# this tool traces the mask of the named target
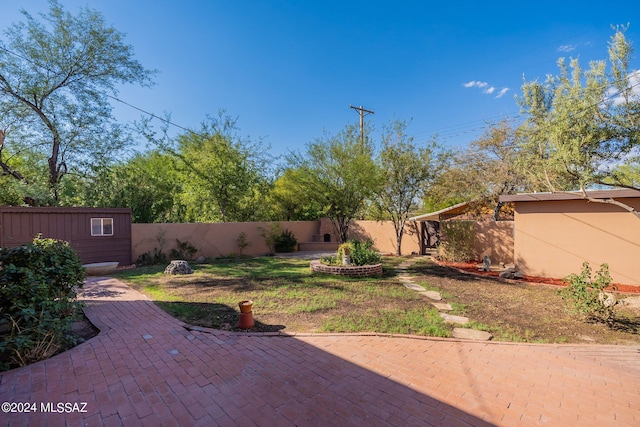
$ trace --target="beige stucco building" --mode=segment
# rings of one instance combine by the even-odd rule
[[[614,282],[631,285],[640,285],[640,217],[631,212],[608,202],[616,200],[640,212],[640,191],[624,189],[623,190],[589,191],[587,195],[600,201],[587,201],[581,193],[538,193],[500,196],[501,201],[515,203],[514,250],[514,261],[517,268],[527,275],[557,278],[562,278],[572,273],[580,273],[583,261],[588,261],[594,271],[603,263],[607,263]]]

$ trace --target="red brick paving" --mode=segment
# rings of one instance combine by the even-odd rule
[[[640,346],[550,345],[509,344],[369,335],[300,335],[292,337],[186,330],[185,325],[160,310],[147,298],[112,279],[89,279],[84,292],[88,302],[86,314],[102,331],[96,338],[46,361],[3,373],[0,377],[0,402],[36,402],[39,412],[30,414],[0,413],[0,425],[179,426],[331,426],[400,426],[578,425],[585,426],[640,425]],[[40,405],[47,402],[87,403],[86,413],[42,413]]]

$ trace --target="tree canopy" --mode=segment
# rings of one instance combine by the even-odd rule
[[[292,154],[289,159],[290,168],[297,170],[298,189],[322,209],[322,213],[332,222],[341,242],[347,241],[350,221],[358,217],[366,201],[371,198],[380,182],[380,176],[373,158],[373,144],[367,136],[362,142],[356,125],[347,125],[341,132],[335,135],[328,134],[308,144],[304,155]]]
[[[396,255],[401,256],[401,246],[406,224],[410,212],[414,211],[430,183],[439,173],[440,168],[433,143],[423,147],[414,146],[413,139],[406,134],[407,123],[400,119],[390,123],[383,136],[382,147],[377,159],[380,176],[380,183],[375,192],[375,203],[380,211],[393,222],[396,236]]]
[[[640,141],[640,83],[637,72],[630,69],[632,46],[625,36],[626,27],[617,27],[609,43],[609,60],[592,61],[587,69],[583,69],[577,58],[571,59],[568,64],[564,57],[558,60],[559,74],[548,76],[544,84],[536,80],[524,83],[519,101],[526,118],[523,128],[522,150],[530,154],[525,170],[532,181],[545,186],[550,191],[581,190],[587,199],[586,190],[595,185],[611,185],[620,187],[639,188],[632,182],[625,182],[623,176],[614,172],[618,166],[630,157],[637,154]]]
[[[130,141],[125,127],[114,121],[109,97],[117,94],[117,85],[130,83],[150,85],[153,72],[146,69],[133,57],[133,48],[125,43],[123,34],[108,24],[99,12],[84,7],[76,16],[66,12],[56,0],[50,0],[50,11],[38,20],[23,10],[24,22],[14,24],[4,31],[4,39],[0,41],[0,124],[3,132],[4,144],[0,144],[0,166],[2,174],[23,182],[28,187],[33,181],[16,157],[16,153],[38,153],[46,158],[44,171],[49,192],[48,199],[39,203],[58,204],[61,179],[73,170],[81,170],[98,158],[108,158]]]

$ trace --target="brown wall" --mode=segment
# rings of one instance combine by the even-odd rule
[[[75,249],[83,263],[117,261],[122,265],[128,265],[131,261],[131,209],[125,209],[24,207],[0,207],[0,247],[14,247],[31,242],[36,235],[40,233],[44,237],[68,241],[71,247]],[[113,218],[113,236],[91,236],[90,218]]]
[[[593,270],[597,270],[601,263],[608,263],[614,282],[640,286],[640,220],[632,214],[617,207],[598,203],[589,203],[583,200],[558,201],[515,202],[515,239],[514,254],[516,265],[522,272],[528,275],[558,278],[562,278],[572,273],[579,273],[584,260],[589,262]],[[640,199],[626,199],[623,201],[640,210]]]

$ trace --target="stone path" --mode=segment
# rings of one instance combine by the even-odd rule
[[[445,312],[452,311],[450,304],[437,302],[442,300],[440,293],[426,289],[422,286],[414,282],[414,278],[406,271],[418,261],[414,258],[410,258],[402,262],[395,268],[399,279],[406,288],[416,291],[427,298],[431,304],[439,310],[442,318],[447,322],[462,325],[469,323],[469,319],[467,317],[452,315]],[[466,328],[454,328],[453,333],[454,338],[478,340],[489,340],[493,337],[489,332]]]
[[[529,425],[640,426],[640,346],[549,345],[515,344],[368,334],[304,334],[287,337],[205,330],[195,331],[160,310],[147,298],[114,279],[92,278],[83,290],[87,316],[101,331],[97,337],[51,359],[0,374],[0,402],[36,404],[35,413],[0,412],[0,426],[420,426],[498,426]]]

